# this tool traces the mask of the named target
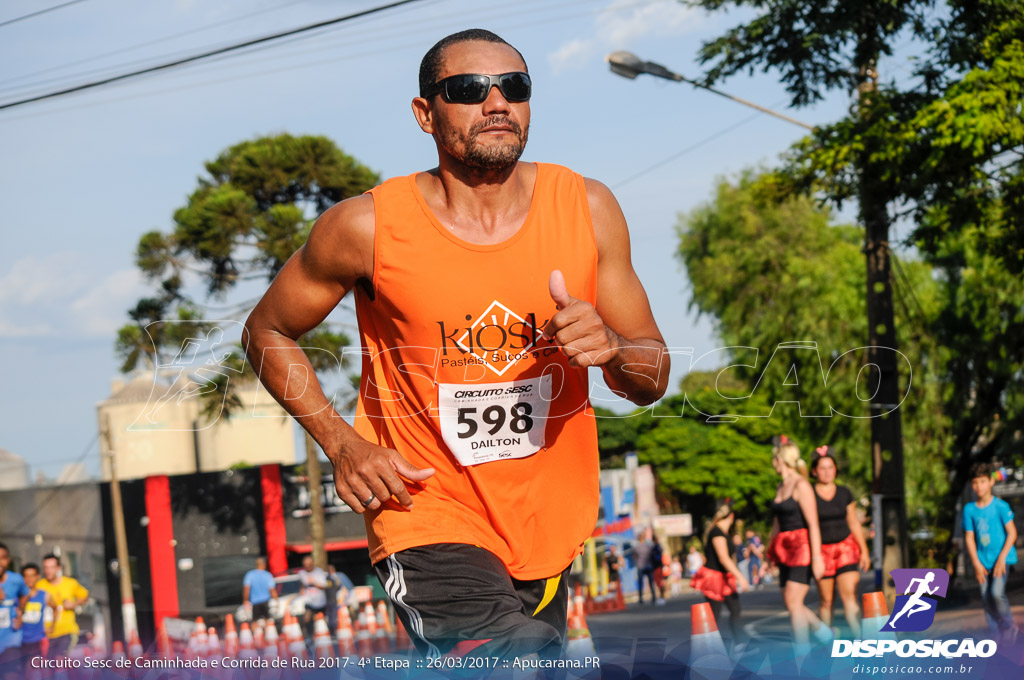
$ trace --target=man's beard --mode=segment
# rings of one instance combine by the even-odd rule
[[[443,147],[454,157],[468,167],[479,170],[492,171],[506,170],[516,164],[524,151],[528,138],[528,127],[524,130],[520,125],[507,116],[497,115],[475,124],[465,135],[451,128],[443,128],[440,132],[440,139]],[[483,129],[495,125],[505,125],[511,128],[511,134],[515,137],[514,141],[490,144],[486,145],[478,143],[478,138]]]

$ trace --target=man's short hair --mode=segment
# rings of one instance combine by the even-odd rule
[[[21,572],[23,575],[26,570],[33,570],[37,573],[41,573],[40,567],[34,563],[27,563],[22,567]]]
[[[976,463],[970,468],[969,479],[972,480],[979,477],[991,478],[992,470],[990,463],[981,463]]]
[[[421,97],[425,97],[427,93],[438,80],[443,59],[443,53],[449,46],[463,42],[480,41],[507,45],[516,51],[525,64],[522,54],[513,46],[496,34],[484,29],[475,28],[458,32],[444,37],[428,50],[422,59],[419,71],[419,91]]]
[[[10,551],[8,547],[2,542],[0,542],[0,549],[4,550],[5,551],[10,555]]]

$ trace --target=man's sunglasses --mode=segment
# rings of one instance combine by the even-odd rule
[[[530,100],[532,85],[530,76],[523,72],[511,72],[498,75],[472,74],[461,74],[448,77],[436,82],[423,96],[428,98],[441,93],[449,103],[472,104],[483,102],[488,96],[492,87],[497,86],[503,97],[510,102],[522,102]]]

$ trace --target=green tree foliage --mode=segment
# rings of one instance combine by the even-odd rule
[[[177,352],[184,340],[210,331],[211,325],[202,318],[226,319],[223,313],[211,314],[207,305],[212,301],[222,301],[243,280],[272,280],[292,254],[305,242],[316,216],[340,200],[363,193],[379,181],[378,175],[343,152],[327,137],[279,135],[245,141],[228,148],[205,166],[207,172],[185,204],[173,213],[174,226],[169,232],[151,231],[141,237],[136,249],[136,263],[149,281],[155,283],[156,293],[140,301],[129,313],[132,322],[120,329],[115,347],[125,373],[142,364],[165,363],[157,358]],[[323,324],[300,339],[300,344],[311,349],[308,353],[317,371],[339,367],[324,357],[342,357],[341,349],[350,342],[346,335]],[[223,366],[238,377],[253,378],[238,346]],[[188,296],[186,282],[190,275],[199,277],[205,284],[206,294],[199,299]],[[239,304],[227,317],[244,317],[253,301]],[[236,398],[228,393],[225,416],[229,414]],[[216,382],[222,391],[229,384],[228,373]]]
[[[744,406],[770,434],[788,434],[801,444],[807,461],[816,445],[829,444],[836,448],[845,483],[864,494],[870,487],[871,470],[866,382],[862,372],[866,352],[859,350],[867,334],[864,296],[865,272],[860,248],[864,230],[856,226],[831,224],[829,211],[807,197],[781,193],[777,175],[745,172],[735,184],[721,180],[711,202],[680,218],[678,255],[687,268],[692,290],[691,308],[713,317],[718,335],[729,349],[730,368],[721,373],[751,387],[756,400]],[[909,302],[898,314],[899,343],[908,360],[902,378],[907,397],[903,403],[907,456],[915,462],[908,467],[908,502],[913,516],[920,507],[933,517],[945,487],[943,476],[950,428],[941,414],[943,386],[936,369],[946,355],[922,329],[921,313],[926,327],[939,315],[940,288],[923,262],[900,260],[897,270],[902,274],[899,299]],[[737,413],[725,402],[721,414]]]
[[[955,499],[963,485],[966,471],[973,460],[999,457],[1008,462],[1021,461],[1019,441],[1024,418],[1020,396],[1024,374],[1024,178],[1021,173],[1024,149],[1024,5],[1016,0],[840,0],[823,4],[796,0],[688,0],[687,4],[713,11],[746,6],[756,16],[704,45],[699,53],[711,82],[754,68],[779,73],[797,106],[819,100],[830,90],[859,93],[847,117],[818,129],[791,149],[785,168],[791,186],[801,191],[810,189],[835,202],[868,196],[888,207],[889,219],[903,215],[915,220],[908,239],[941,282],[940,310],[926,330],[946,352],[931,357],[948,391],[943,402],[952,427],[953,480],[949,492]],[[899,82],[884,69],[897,44],[919,54],[912,64],[913,78]],[[949,522],[955,502],[942,504]]]
[[[730,497],[740,514],[749,519],[764,519],[768,502],[773,497],[778,478],[771,466],[772,439],[779,432],[773,423],[762,415],[769,406],[761,395],[749,396],[749,387],[733,378],[707,372],[690,372],[681,383],[682,392],[665,399],[652,408],[639,409],[618,418],[605,410],[597,411],[602,461],[615,463],[625,452],[636,451],[640,464],[650,464],[656,472],[660,495],[682,510],[693,513],[697,520],[710,517],[717,501]],[[722,418],[717,415],[728,412],[750,417]]]

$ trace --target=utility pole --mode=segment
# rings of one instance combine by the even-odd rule
[[[876,496],[875,508],[882,514],[874,517],[876,541],[882,541],[881,549],[882,559],[881,574],[890,574],[892,569],[909,567],[901,414],[899,410],[900,396],[891,270],[890,221],[887,208],[889,193],[879,171],[872,166],[871,156],[877,151],[874,135],[864,134],[865,146],[858,158],[860,216],[865,229],[865,251],[867,270],[868,361],[877,368],[878,385],[870,402],[871,455],[873,475],[872,493]],[[877,54],[865,48],[861,53],[867,55],[859,67],[858,103],[861,128],[866,130],[872,123],[874,96],[877,88]],[[887,578],[881,584],[889,602],[894,601],[895,593]]]
[[[132,586],[131,574],[122,500],[119,480],[117,474],[116,460],[111,439],[109,414],[104,414],[101,433],[103,442],[104,456],[108,462],[110,474],[110,488],[119,576],[120,578],[124,642],[129,643],[133,633],[137,633],[138,629]]]
[[[305,438],[307,478],[307,486],[310,496],[310,509],[309,528],[311,547],[311,555],[315,566],[327,571],[327,558],[325,544],[325,516],[322,497],[323,491],[323,483],[316,443],[306,431]]]

